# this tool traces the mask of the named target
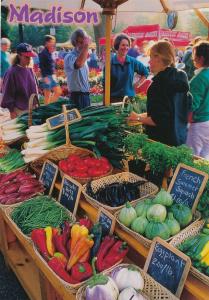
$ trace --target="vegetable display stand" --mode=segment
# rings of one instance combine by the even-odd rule
[[[143,184],[140,184],[139,187],[140,198],[132,200],[131,202],[132,204],[144,198],[154,194],[157,193],[158,189],[155,185],[134,174],[127,172],[122,172],[124,173],[120,173],[113,175],[108,176],[97,180],[93,180],[91,183],[91,187],[93,191],[93,192],[97,192],[99,189],[117,182],[121,183],[125,182],[132,183],[143,182]],[[87,201],[92,205],[97,208],[103,207],[105,209],[113,213],[122,208],[124,205],[119,206],[115,207],[109,206],[102,203],[91,197],[87,192],[87,186],[86,184],[83,188],[83,193]]]
[[[197,222],[182,232],[177,235],[170,243],[172,246],[177,247],[187,239],[195,236],[200,233],[200,232],[203,227],[205,222],[202,220]],[[200,280],[204,283],[209,286],[209,277],[199,271],[193,265],[190,270],[191,273]]]
[[[27,293],[31,300],[75,300],[75,296],[70,293],[68,289],[59,281],[57,279],[54,273],[46,267],[42,260],[37,255],[33,248],[32,244],[20,233],[5,213],[6,212],[2,211],[3,225],[1,223],[1,234],[4,232],[10,232],[10,238],[8,235],[4,235],[4,245],[2,251],[6,262],[12,269],[18,278],[21,284]]]
[[[181,296],[181,300],[203,300],[208,299],[209,290],[209,286],[205,284],[195,277],[190,273],[189,272],[185,285],[183,292]],[[145,260],[148,255],[148,248],[144,246],[141,242],[137,240],[132,236],[121,228],[118,224],[116,224],[115,231],[116,234],[123,240],[127,242],[129,246],[133,248],[137,252],[138,256],[137,255],[137,260],[132,259],[135,263],[139,264],[139,260],[142,266],[143,266]],[[96,208],[89,204],[86,200],[82,199],[81,199],[79,203],[79,204],[83,211],[85,211],[91,220],[95,221],[97,217],[98,212]]]
[[[179,299],[165,288],[155,281],[152,277],[147,274],[141,269],[139,267],[139,270],[144,280],[144,287],[142,291],[142,294],[145,299],[154,300],[177,300]],[[86,286],[82,286],[78,291],[76,295],[76,300],[85,300],[85,294]],[[122,264],[112,269],[114,270],[118,268],[119,267],[126,267],[129,265],[127,264]],[[108,272],[107,275],[110,275],[111,273],[112,272]]]
[[[45,161],[46,160],[50,160],[57,164],[60,160],[65,159],[70,155],[75,154],[82,157],[89,156],[93,156],[93,152],[92,152],[89,150],[84,148],[80,148],[71,144],[69,145],[63,145],[53,149],[46,154],[42,156],[36,160],[30,163],[30,166],[33,171],[37,174],[40,175],[42,167]]]
[[[140,234],[134,231],[130,228],[121,223],[118,217],[120,213],[120,211],[118,211],[115,213],[116,221],[122,229],[128,233],[128,234],[132,236],[146,247],[149,248],[150,248],[151,244],[152,244],[152,240],[151,240]],[[201,218],[201,214],[197,211],[196,211],[193,216],[193,219],[191,224],[186,227],[186,228],[181,230],[182,234],[184,231],[190,230],[200,219]],[[177,233],[175,236],[171,237],[165,241],[171,241],[174,237],[178,235]],[[137,202],[132,206],[134,207],[136,206],[138,202]]]

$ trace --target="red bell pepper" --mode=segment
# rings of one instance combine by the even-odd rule
[[[109,251],[108,253],[104,258],[103,265],[104,263],[104,268],[107,269],[111,267],[115,264],[117,263],[124,258],[127,254],[129,249],[126,242],[120,240],[118,241],[117,241]]]
[[[88,227],[88,231],[89,230],[92,228],[93,224],[89,218],[87,217],[83,217],[85,218],[80,218],[79,220],[79,224],[82,225],[84,225],[87,229]]]
[[[63,264],[58,257],[54,257],[50,259],[48,263],[49,267],[61,278],[65,281],[71,284],[75,284],[79,282],[73,278],[68,273],[65,269]]]
[[[49,259],[49,253],[47,249],[46,240],[46,233],[44,229],[34,229],[31,233],[31,238],[36,246],[37,246],[42,256],[47,260]]]
[[[103,271],[105,269],[104,260],[104,259],[109,251],[113,246],[116,242],[114,236],[105,236],[105,237],[102,242],[97,253],[96,267],[99,272]]]
[[[80,282],[81,282],[89,278],[93,275],[93,273],[91,265],[87,262],[83,263],[78,263],[73,266],[71,270],[71,275],[73,278],[74,279]]]
[[[63,236],[58,233],[57,234],[53,236],[53,240],[55,247],[56,251],[60,252],[61,253],[67,258],[68,258],[68,253],[64,245],[63,240]]]

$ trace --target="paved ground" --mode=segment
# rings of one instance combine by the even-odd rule
[[[4,259],[1,253],[0,254],[0,300],[29,300],[24,290],[17,279],[14,273],[9,269],[5,266]]]

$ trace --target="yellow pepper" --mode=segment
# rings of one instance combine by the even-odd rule
[[[201,257],[204,258],[209,252],[209,240],[205,245],[200,253]]]
[[[76,224],[72,226],[71,231],[71,240],[70,249],[70,253],[72,253],[73,249],[74,249],[76,244],[81,237],[84,236],[88,236],[89,231],[88,230],[84,225],[82,225]]]
[[[55,248],[53,242],[53,230],[51,226],[47,226],[44,230],[45,230],[46,236],[46,244],[48,252],[51,255],[49,256],[53,256],[55,251]]]
[[[204,256],[201,260],[201,264],[204,266],[209,266],[209,251],[206,256]]]

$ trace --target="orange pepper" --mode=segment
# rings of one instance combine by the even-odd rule
[[[81,237],[84,236],[88,236],[88,230],[84,225],[80,226],[79,224],[74,224],[71,229],[71,240],[70,249],[70,253],[72,253],[74,248],[75,248],[76,244]]]
[[[77,241],[76,245],[71,253],[70,257],[68,261],[67,268],[68,272],[72,267],[72,266],[76,264],[83,255],[90,249],[91,249],[94,243],[94,242],[91,235],[87,236],[83,236]]]

